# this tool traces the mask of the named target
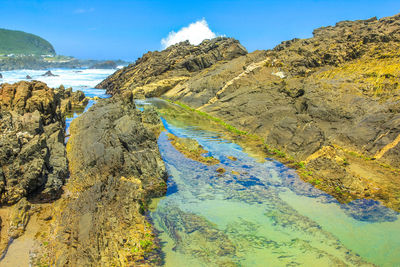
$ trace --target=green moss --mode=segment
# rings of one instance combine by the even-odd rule
[[[306,165],[304,161],[300,161],[302,162],[295,162],[294,165],[296,168],[301,169],[305,169],[306,167]]]
[[[140,240],[139,242],[140,246],[143,250],[147,250],[146,251],[150,249],[150,248],[153,244],[153,242],[149,240]]]
[[[218,118],[212,116],[207,113],[193,108],[178,101],[172,101],[168,99],[165,100],[168,101],[168,102],[176,104],[183,108],[187,110],[192,111],[196,113],[201,116],[211,120],[217,123],[222,126],[229,131],[236,134],[241,135],[245,135],[249,134],[245,131],[238,130],[238,129],[231,125]]]
[[[319,179],[314,179],[309,182],[314,185],[318,185],[322,183],[321,182]]]
[[[313,174],[313,172],[311,171],[307,171],[302,173],[303,175],[309,177],[307,176],[312,176]]]

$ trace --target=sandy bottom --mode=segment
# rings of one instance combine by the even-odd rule
[[[0,262],[0,267],[7,266],[7,267],[14,266],[12,267],[26,266],[30,266],[30,256],[32,252],[39,248],[39,243],[36,237],[39,232],[43,231],[43,220],[40,220],[37,213],[34,213],[27,224],[26,229],[23,235],[13,241],[9,246],[4,257]],[[5,231],[9,229],[3,229],[2,234],[2,238],[7,238]],[[7,221],[2,223],[9,223]]]

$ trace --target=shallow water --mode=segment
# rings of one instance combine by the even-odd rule
[[[155,201],[150,215],[160,235],[166,266],[345,266],[349,265],[364,266],[374,264],[382,266],[400,266],[400,225],[399,214],[372,200],[359,200],[346,204],[340,204],[330,196],[299,179],[294,170],[288,168],[276,161],[268,160],[261,162],[245,153],[240,146],[224,138],[219,130],[205,130],[199,121],[183,120],[181,116],[166,116],[163,120],[166,131],[161,134],[158,140],[160,151],[168,169],[169,176],[167,196]],[[171,145],[166,132],[182,137],[194,138],[214,157],[222,162],[212,167],[186,158]],[[170,106],[172,110],[180,112],[177,107],[159,100],[137,101],[138,108],[142,110],[151,104],[163,112]],[[221,166],[227,171],[221,175],[215,170]],[[229,160],[227,156],[237,157],[237,161]]]

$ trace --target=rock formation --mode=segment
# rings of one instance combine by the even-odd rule
[[[54,90],[49,88],[42,82],[20,82],[15,84],[2,84],[0,88],[0,117],[1,121],[0,128],[0,162],[1,166],[0,173],[1,182],[0,187],[1,195],[0,200],[2,204],[12,204],[24,197],[30,197],[35,194],[39,194],[46,199],[56,198],[68,174],[66,155],[64,143],[65,125],[60,106],[60,98]]]
[[[121,98],[117,97],[100,101],[88,111],[73,121],[70,130],[71,136],[67,144],[70,178],[64,190],[69,193],[61,199],[55,214],[55,238],[49,240],[48,250],[42,253],[37,261],[46,264],[54,262],[59,266],[77,266],[136,265],[158,261],[157,246],[152,230],[152,226],[148,223],[144,213],[150,198],[164,195],[166,191],[166,172],[164,164],[158,151],[156,133],[162,125],[155,112],[147,111],[143,113],[135,109],[132,96],[129,92]]]
[[[247,54],[246,50],[238,41],[231,38],[223,38],[219,37],[212,40],[205,40],[198,46],[193,46],[187,41],[170,47],[160,52],[156,51],[147,53],[133,64],[121,69],[98,85],[97,88],[107,89],[107,93],[114,94],[126,89],[135,90],[135,93],[141,93],[148,97],[153,96],[161,95],[202,70],[207,69],[219,61],[231,60],[235,58]]]
[[[400,15],[387,18],[340,22],[333,26],[316,29],[312,38],[287,40],[271,50],[254,52],[247,55],[236,40],[228,39],[216,39],[194,46],[184,42],[160,52],[147,53],[134,64],[120,70],[97,86],[115,94],[122,90],[131,90],[138,96],[162,96],[182,102],[220,118],[240,129],[260,136],[270,149],[304,164],[309,172],[303,179],[310,182],[319,181],[317,186],[344,201],[356,198],[371,198],[380,200],[390,207],[400,210],[400,201],[396,195],[400,188],[400,87],[399,83]]]
[[[48,77],[54,77],[59,75],[54,75],[51,71],[47,71],[47,72],[41,75],[41,76]]]

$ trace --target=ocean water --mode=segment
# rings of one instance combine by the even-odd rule
[[[101,97],[106,97],[105,90],[94,89],[94,87],[108,76],[115,72],[115,70],[109,69],[49,69],[53,74],[58,76],[52,77],[41,76],[48,70],[24,70],[2,71],[1,73],[3,77],[0,81],[0,83],[14,83],[23,80],[27,80],[26,77],[28,75],[32,77],[32,80],[38,80],[46,83],[50,87],[54,88],[62,85],[66,88],[71,87],[75,90],[82,90],[87,96],[92,97],[96,96]]]
[[[205,130],[197,122],[183,121],[180,116],[171,115],[162,119],[166,130],[161,134],[158,141],[161,154],[165,162],[169,175],[167,195],[153,202],[150,215],[158,232],[166,266],[374,266],[400,266],[400,218],[398,213],[383,206],[377,201],[366,199],[357,200],[347,204],[341,204],[332,197],[299,179],[295,171],[274,160],[259,161],[245,153],[242,147],[224,138],[219,131]],[[209,166],[187,158],[173,147],[168,139],[167,132],[177,136],[195,139],[214,157],[220,159],[220,164]],[[160,100],[137,101],[139,109],[148,108],[149,104],[159,108]],[[162,108],[165,115],[169,104],[163,103]],[[222,175],[216,169],[221,167],[227,170]],[[234,157],[238,160],[231,160],[229,156]]]

